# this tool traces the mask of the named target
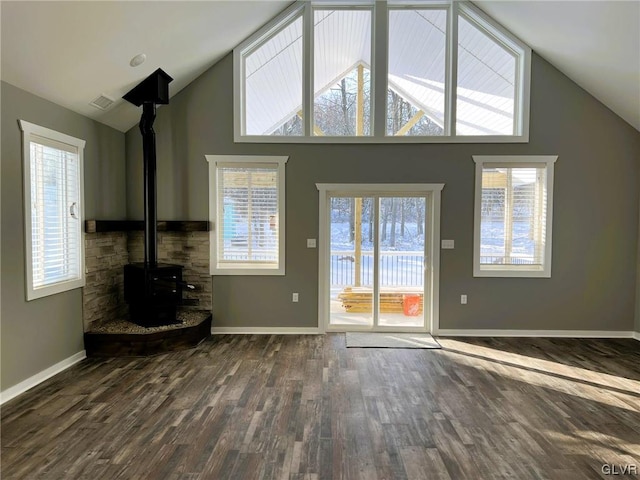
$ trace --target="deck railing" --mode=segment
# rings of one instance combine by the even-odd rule
[[[381,286],[424,286],[424,253],[420,251],[393,251],[393,252],[379,252],[380,262],[379,274]],[[355,251],[331,251],[330,258],[330,276],[331,286],[355,286]],[[373,251],[362,251],[361,259],[360,286],[373,285]]]

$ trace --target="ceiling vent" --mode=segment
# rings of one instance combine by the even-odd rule
[[[102,94],[91,102],[90,101],[90,105],[101,110],[105,110],[109,108],[114,102],[115,100],[106,96],[106,95]]]

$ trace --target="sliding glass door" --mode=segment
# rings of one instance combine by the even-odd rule
[[[344,197],[330,197],[330,262],[329,267],[330,287],[330,324],[335,325],[351,325],[371,327],[374,323],[373,311],[374,307],[373,295],[374,275],[373,250],[375,230],[374,215],[374,197],[344,196]]]
[[[320,298],[327,308],[327,329],[332,330],[376,330],[427,331],[427,312],[431,311],[431,260],[429,256],[433,231],[433,219],[431,213],[431,195],[427,193],[382,192],[367,194],[352,192],[327,192],[325,209],[326,241],[329,247],[320,258],[326,262],[321,271],[325,271],[324,286],[325,298]]]
[[[379,214],[378,218],[379,232],[377,296],[379,300],[378,317],[378,325],[390,327],[410,327],[421,329],[425,327],[424,304],[425,276],[425,221],[430,221],[425,216],[426,197],[387,197],[379,199]]]

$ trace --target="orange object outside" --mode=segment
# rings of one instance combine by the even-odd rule
[[[403,297],[403,312],[405,316],[418,316],[420,312],[420,306],[421,296],[413,294],[404,294]]]

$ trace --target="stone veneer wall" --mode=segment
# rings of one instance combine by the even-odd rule
[[[209,243],[209,232],[196,232],[158,232],[158,262],[184,265],[183,280],[196,286],[196,290],[192,292],[185,289],[183,299],[198,299],[197,305],[184,307],[187,308],[201,310],[212,310],[212,281],[209,263],[210,254]],[[128,238],[129,259],[131,263],[144,261],[144,232],[130,232]]]
[[[127,234],[123,232],[108,232],[104,233],[85,233],[85,257],[86,283],[83,289],[83,321],[85,332],[93,322],[99,322],[111,318],[120,318],[126,315],[127,308],[124,299],[124,279],[123,268],[129,261],[127,241]]]
[[[83,322],[85,331],[89,331],[89,326],[95,322],[101,323],[128,317],[128,307],[124,300],[124,266],[129,263],[142,262],[144,258],[143,232],[102,232],[102,233],[85,233],[85,254],[86,284],[83,290]],[[212,307],[212,280],[209,271],[209,232],[158,232],[158,261],[162,263],[172,263],[184,265],[183,280],[197,287],[195,292],[185,290],[184,299],[198,299],[198,304],[184,308],[210,311]]]

